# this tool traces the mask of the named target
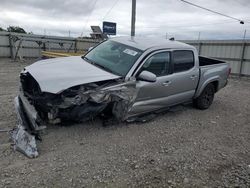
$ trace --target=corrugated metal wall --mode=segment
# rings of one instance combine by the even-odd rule
[[[211,57],[223,60],[230,63],[230,65],[232,69],[232,73],[236,74],[249,75],[250,75],[250,41],[248,40],[203,40],[199,41],[188,40],[184,41],[181,41],[187,43],[196,47],[200,55]]]
[[[0,57],[12,57],[16,55],[16,49],[20,41],[21,40],[15,41],[15,37],[24,38],[18,55],[25,57],[40,57],[43,49],[54,51],[60,51],[79,52],[87,50],[90,46],[94,46],[101,41],[99,41],[92,39],[81,39],[66,37],[47,36],[28,34],[21,34],[4,32],[0,32]],[[190,40],[181,41],[187,43],[196,47],[200,55],[211,57],[219,59],[226,61],[230,63],[232,69],[232,73],[244,75],[250,75],[250,40],[202,40],[198,41]],[[42,41],[44,43],[39,45],[38,41]]]
[[[53,51],[74,52],[78,52],[85,51],[90,47],[95,45],[99,43],[100,41],[92,39],[82,39],[67,37],[45,36],[41,35],[25,34],[21,34],[5,32],[0,32],[0,57],[12,57],[16,55],[17,49],[19,45],[20,40],[15,40],[18,39],[23,39],[21,45],[20,49],[17,54],[23,56],[21,57],[26,57],[30,58],[35,57],[40,57],[41,55],[41,51],[44,50]]]

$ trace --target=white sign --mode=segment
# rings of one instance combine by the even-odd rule
[[[130,49],[125,49],[123,52],[130,55],[134,56],[137,55],[138,52],[135,51]]]

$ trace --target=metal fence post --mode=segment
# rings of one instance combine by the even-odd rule
[[[77,53],[77,39],[75,39],[75,41],[74,52]]]
[[[45,42],[43,42],[43,46],[42,47],[43,51],[46,51],[46,46]]]
[[[14,56],[14,61],[16,61],[18,54],[19,53],[20,61],[22,58],[20,54],[19,51],[22,45],[23,40],[21,38],[19,42],[19,43],[16,49],[15,58]]]
[[[13,53],[13,46],[12,41],[11,34],[10,32],[8,36],[9,42],[10,54],[12,60],[14,58]]]
[[[201,55],[202,43],[203,42],[199,42],[198,49],[198,54]]]
[[[240,63],[239,75],[241,78],[242,74],[242,71],[244,59],[245,51],[246,44],[244,41],[242,44],[241,54]]]
[[[245,40],[246,36],[246,30],[244,30],[243,41],[242,42],[241,55],[240,64],[239,77],[243,76],[242,75],[242,69],[244,60],[245,48],[246,44]]]

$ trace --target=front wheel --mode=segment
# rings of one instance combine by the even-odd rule
[[[213,84],[208,84],[204,89],[198,98],[194,99],[193,104],[194,102],[195,107],[202,110],[209,108],[213,101],[214,97],[215,89]]]

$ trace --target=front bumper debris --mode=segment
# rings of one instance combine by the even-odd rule
[[[36,143],[35,134],[34,136],[35,130],[39,127],[36,123],[36,115],[35,117],[36,112],[34,110],[32,114],[31,109],[27,110],[27,103],[26,105],[24,104],[28,101],[22,101],[20,95],[15,98],[14,103],[15,101],[15,108],[17,116],[17,126],[12,132],[11,137],[14,143],[14,150],[20,151],[22,153],[31,158],[34,158],[38,156],[38,153]]]
[[[12,139],[14,142],[14,150],[16,150],[24,154],[28,157],[30,158],[34,158],[38,156],[38,153],[36,143],[35,136],[32,135],[27,132],[22,125],[18,125],[16,129],[12,132]]]

